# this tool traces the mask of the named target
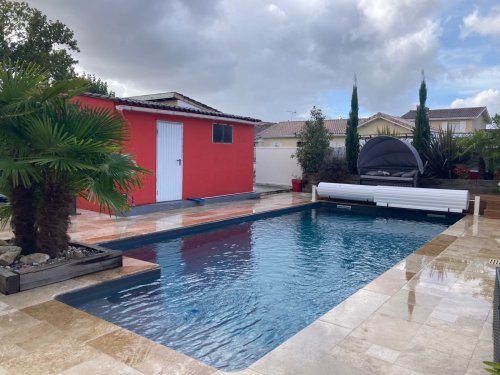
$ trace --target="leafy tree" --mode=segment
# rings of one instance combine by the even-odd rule
[[[12,61],[33,62],[49,72],[49,78],[56,80],[64,80],[75,76],[73,66],[78,62],[71,56],[72,52],[79,52],[77,42],[74,38],[74,33],[60,21],[47,20],[47,17],[38,10],[30,7],[27,3],[7,0],[0,0],[0,62]]]
[[[304,127],[298,135],[299,141],[299,146],[294,156],[297,157],[298,163],[301,167],[304,173],[317,173],[327,153],[329,146],[330,135],[324,124],[325,117],[320,109],[314,108],[310,111],[311,119],[306,122]]]
[[[426,87],[425,78],[423,77],[420,87],[419,92],[419,104],[417,107],[415,123],[415,127],[413,131],[413,145],[416,149],[421,155],[425,153],[425,151],[429,144],[431,136],[430,127],[428,116],[425,104],[427,97],[427,91]]]
[[[349,114],[349,118],[347,122],[346,135],[346,156],[349,172],[353,174],[357,173],[357,163],[359,152],[359,136],[357,130],[359,120],[358,117],[358,106],[357,85],[356,80],[353,87],[351,102],[351,109]]]
[[[91,93],[101,94],[104,95],[111,96],[115,97],[115,92],[110,90],[108,90],[108,86],[107,82],[103,81],[99,78],[92,74],[85,74],[80,77],[83,79],[87,82],[89,87],[87,91]]]
[[[498,125],[500,125],[500,114],[496,113],[492,118],[492,123]]]

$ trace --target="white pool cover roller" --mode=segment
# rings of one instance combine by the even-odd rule
[[[468,208],[469,200],[469,192],[465,190],[433,189],[406,187],[380,186],[356,185],[320,182],[318,186],[317,191],[318,196],[322,198],[326,198],[366,202],[373,202],[380,206],[434,211],[453,212],[460,213]]]

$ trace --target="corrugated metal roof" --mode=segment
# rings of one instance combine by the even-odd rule
[[[428,112],[430,120],[437,119],[470,119],[477,118],[482,115],[486,108],[487,107],[470,107],[466,108],[459,108],[437,109],[430,109]],[[416,117],[416,110],[410,110],[401,117],[405,119],[414,120]]]
[[[194,109],[168,105],[142,100],[137,100],[124,98],[112,97],[104,95],[92,93],[85,93],[80,95],[82,96],[91,97],[100,99],[109,100],[117,104],[122,105],[126,105],[138,107],[149,108],[179,112],[189,113],[202,115],[232,119],[238,120],[242,120],[257,123],[262,121],[260,120],[249,117],[241,116],[219,112],[209,111],[205,111]]]
[[[126,99],[146,101],[154,102],[159,101],[173,99],[182,100],[185,102],[200,108],[202,110],[206,110],[220,113],[221,111],[207,105],[177,92],[165,92],[163,93],[151,94],[145,95],[133,96],[125,98]]]

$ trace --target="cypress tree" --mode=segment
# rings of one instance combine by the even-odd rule
[[[348,168],[350,173],[353,174],[357,173],[357,163],[359,151],[359,137],[357,129],[359,120],[358,117],[358,112],[359,110],[358,105],[357,86],[356,77],[353,87],[351,102],[351,109],[349,114],[349,118],[347,123],[346,134],[346,139],[345,143],[346,147],[346,159]]]
[[[425,79],[422,71],[422,80],[419,91],[419,104],[416,111],[415,126],[413,133],[413,145],[420,154],[422,155],[428,146],[430,141],[430,126],[425,104],[427,97],[427,91],[426,86]]]

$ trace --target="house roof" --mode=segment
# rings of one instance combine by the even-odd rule
[[[282,122],[279,122],[271,126],[259,134],[260,138],[269,138],[292,137],[296,137],[303,127],[306,121],[286,121]],[[335,120],[325,120],[325,125],[328,130],[331,134],[345,134],[345,132],[347,121],[346,119],[337,119]]]
[[[175,112],[179,112],[180,116],[183,113],[187,113],[204,116],[218,117],[228,119],[241,120],[249,122],[257,123],[261,122],[261,120],[248,117],[229,114],[217,111],[201,110],[169,105],[163,104],[152,101],[141,100],[126,98],[121,98],[92,93],[85,93],[80,95],[82,96],[96,98],[112,101],[118,105],[124,105],[144,108],[164,110]]]
[[[413,121],[409,121],[403,118],[395,116],[380,112],[377,112],[377,113],[365,119],[360,119],[360,122],[358,126],[362,126],[366,125],[371,122],[378,119],[384,119],[395,124],[405,128],[411,131],[412,130],[414,129],[415,125]]]
[[[222,112],[216,109],[177,92],[163,92],[165,93],[149,94],[147,95],[133,96],[125,98],[126,99],[138,100],[152,102],[157,102],[166,101],[174,99],[183,101],[194,106],[201,110],[216,112]]]
[[[488,112],[486,107],[469,107],[467,108],[459,108],[437,109],[430,109],[428,112],[430,120],[437,119],[472,119],[477,118],[485,114],[489,118]],[[416,110],[410,110],[401,117],[405,119],[411,120],[415,120],[416,116]]]
[[[276,124],[272,122],[263,122],[255,124],[255,138],[260,138],[261,133],[268,129],[270,127]]]
[[[302,129],[306,121],[286,121],[282,122],[279,122],[260,132],[257,136],[259,138],[285,138],[296,137],[297,135]],[[398,117],[379,112],[372,116],[359,119],[358,127],[364,126],[373,121],[381,118],[406,128],[411,131],[414,127],[414,123]],[[331,135],[345,135],[347,126],[347,119],[335,119],[331,120],[325,120],[325,125]]]

